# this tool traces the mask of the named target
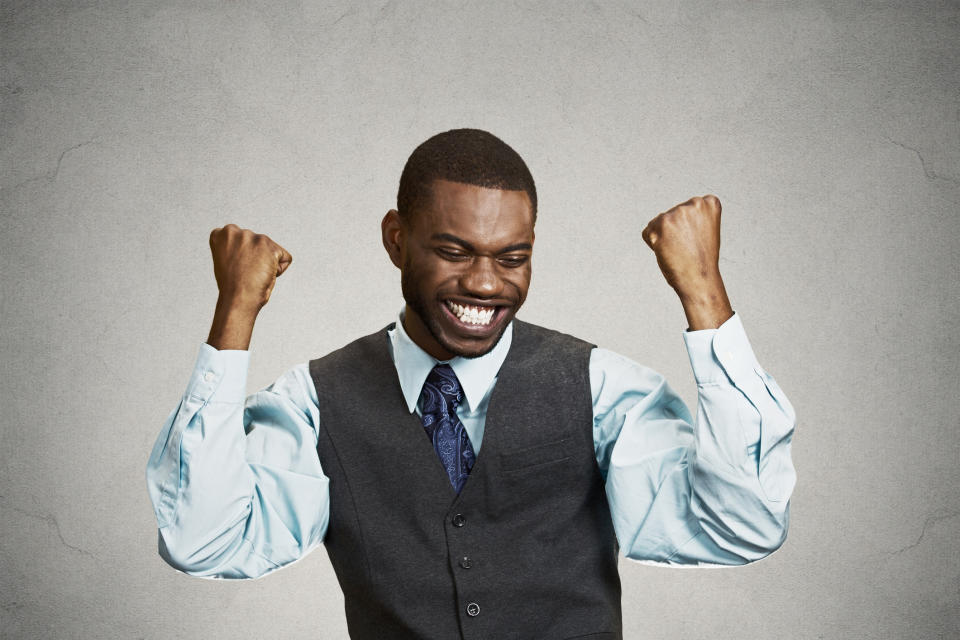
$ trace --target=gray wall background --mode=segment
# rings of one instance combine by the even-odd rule
[[[269,234],[296,257],[257,324],[248,391],[264,387],[286,369],[389,322],[401,305],[398,276],[380,246],[378,220],[394,203],[400,168],[414,146],[437,131],[466,125],[492,130],[524,155],[537,181],[541,200],[533,286],[522,317],[596,341],[661,371],[692,406],[697,395],[682,342],[683,312],[639,234],[648,219],[690,196],[716,192],[724,204],[721,270],[760,360],[787,392],[800,416],[793,452],[799,476],[785,548],[758,564],[738,569],[676,570],[622,562],[627,638],[956,638],[960,632],[960,462],[958,365],[960,220],[960,9],[956,2],[599,2],[583,3],[43,2],[4,0],[2,7],[2,174],[2,303],[0,484],[0,636],[12,638],[345,638],[342,598],[324,550],[263,580],[232,583],[194,579],[172,571],[157,557],[155,524],[143,480],[146,459],[164,418],[177,404],[217,300],[206,235],[228,221]]]

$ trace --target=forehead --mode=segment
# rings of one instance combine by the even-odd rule
[[[436,179],[432,185],[432,195],[429,202],[419,207],[415,215],[414,227],[417,231],[429,236],[440,233],[451,234],[475,244],[494,246],[532,240],[534,221],[531,203],[525,191],[503,190]]]

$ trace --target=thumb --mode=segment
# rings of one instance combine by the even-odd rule
[[[647,225],[643,230],[641,234],[642,238],[647,245],[652,249],[657,240],[657,236],[656,232],[651,229],[650,225]]]
[[[276,276],[278,277],[285,272],[292,262],[292,255],[281,246],[277,245],[275,256],[277,260],[277,269]]]

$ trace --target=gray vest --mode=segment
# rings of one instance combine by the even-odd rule
[[[352,639],[448,639],[483,640],[548,638],[621,639],[620,583],[617,568],[617,543],[593,444],[589,362],[591,345],[570,336],[515,320],[512,344],[490,399],[481,451],[461,494],[457,496],[416,414],[409,414],[389,351],[385,329],[309,363],[319,402],[318,455],[330,483],[330,520],[324,543],[344,593],[348,627]]]

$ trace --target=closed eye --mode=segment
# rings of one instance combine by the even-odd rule
[[[498,258],[498,261],[503,265],[512,268],[519,267],[525,264],[529,257],[525,255],[517,255],[515,256],[503,256]]]
[[[436,248],[437,253],[443,258],[447,260],[456,261],[462,260],[468,258],[469,256],[461,250],[444,247]]]

